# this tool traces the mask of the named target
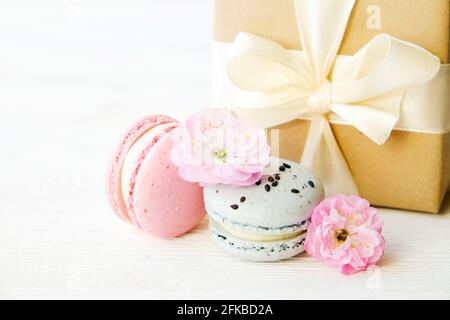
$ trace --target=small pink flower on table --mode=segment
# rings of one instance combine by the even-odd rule
[[[245,120],[238,118],[230,111],[226,109],[206,109],[187,118],[183,125],[174,132],[174,147],[171,154],[172,161],[178,167],[181,178],[190,182],[198,183],[202,186],[214,184],[226,184],[238,186],[246,186],[254,184],[261,178],[262,171],[270,163],[270,150],[264,130]]]
[[[368,201],[359,197],[355,196],[336,195],[336,196],[328,198],[321,202],[313,211],[311,222],[307,232],[307,236],[305,244],[305,248],[308,254],[314,257],[318,260],[339,268],[342,274],[349,275],[366,270],[377,263],[383,256],[385,245],[385,239],[381,234],[383,225],[383,221],[377,214],[377,209],[371,207]]]

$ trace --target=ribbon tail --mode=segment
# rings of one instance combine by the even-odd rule
[[[349,167],[335,139],[328,120],[323,116],[315,116],[311,122],[309,132],[303,152],[301,163],[318,175],[325,188],[325,195],[330,196],[340,193],[344,193],[348,195],[358,195],[358,190]]]

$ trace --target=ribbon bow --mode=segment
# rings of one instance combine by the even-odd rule
[[[297,20],[303,51],[289,51],[273,41],[249,33],[240,33],[233,43],[231,59],[227,63],[228,77],[235,86],[248,93],[247,105],[232,108],[241,116],[251,119],[266,128],[289,122],[296,119],[307,117],[312,118],[301,162],[315,172],[324,183],[327,195],[342,192],[350,194],[358,194],[357,188],[347,163],[335,139],[329,123],[329,116],[334,113],[379,145],[384,144],[389,137],[399,119],[404,93],[410,89],[428,82],[439,72],[440,60],[425,50],[413,44],[396,39],[385,34],[378,35],[352,57],[341,57],[337,56],[355,0],[295,0]]]

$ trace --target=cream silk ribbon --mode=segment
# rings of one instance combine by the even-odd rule
[[[399,121],[406,90],[412,89],[428,82],[436,76],[441,66],[439,59],[420,47],[383,34],[377,36],[353,56],[336,59],[355,0],[295,0],[296,12],[303,51],[288,51],[275,42],[252,34],[242,33],[238,35],[231,49],[231,56],[225,69],[231,82],[241,91],[246,92],[248,98],[239,105],[230,106],[241,116],[252,120],[266,128],[289,122],[293,120],[308,117],[312,119],[301,162],[316,173],[324,183],[327,195],[338,193],[357,194],[358,190],[346,161],[334,137],[329,121],[331,117],[338,116],[379,145],[384,144]]]

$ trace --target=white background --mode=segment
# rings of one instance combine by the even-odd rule
[[[209,239],[206,220],[192,233],[179,239],[167,241],[154,238],[123,223],[110,212],[104,192],[104,181],[106,166],[118,140],[135,120],[147,114],[167,113],[180,119],[197,109],[208,106],[210,86],[209,47],[211,36],[211,0],[0,0],[0,182],[0,298],[294,298],[450,298],[450,214],[450,203],[446,202],[442,214],[437,216],[388,210],[381,210],[386,223],[387,252],[380,269],[350,277],[341,276],[334,270],[303,255],[289,261],[269,264],[253,264],[234,259],[221,252]]]

